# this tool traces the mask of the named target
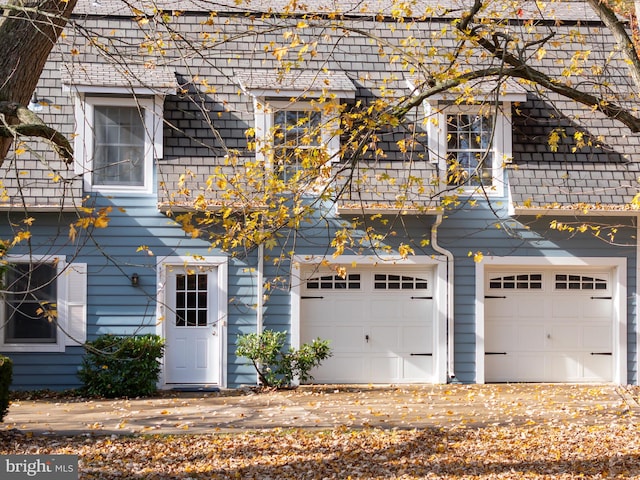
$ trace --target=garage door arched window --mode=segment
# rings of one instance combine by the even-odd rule
[[[393,274],[375,274],[374,279],[374,290],[428,290],[428,283],[426,279],[422,278]]]
[[[533,290],[542,289],[542,274],[538,273],[508,275],[492,278],[489,281],[489,289],[506,289]]]
[[[344,277],[337,275],[328,275],[307,279],[306,288],[310,290],[359,290],[361,287],[361,279],[360,274],[349,274]]]
[[[566,274],[555,274],[555,289],[558,290],[608,290],[608,282],[606,278],[599,278],[590,276]]]

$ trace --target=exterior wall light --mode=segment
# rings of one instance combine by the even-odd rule
[[[33,112],[39,112],[43,110],[43,105],[41,104],[36,92],[34,92],[34,93],[27,107],[27,108]]]
[[[139,276],[137,273],[133,273],[131,277],[131,285],[134,287],[138,287],[139,285]]]

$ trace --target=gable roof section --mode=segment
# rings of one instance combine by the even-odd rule
[[[344,72],[310,71],[291,70],[283,73],[272,70],[262,69],[240,72],[237,77],[241,88],[246,92],[257,97],[264,97],[286,95],[290,97],[314,97],[323,96],[328,93],[336,98],[355,98],[356,88],[349,78]]]
[[[149,66],[141,64],[129,64],[125,65],[109,63],[72,62],[74,63],[64,63],[61,68],[61,81],[64,86],[75,91],[88,93],[159,94],[167,95],[175,92],[178,87],[174,71],[166,67],[154,66]]]

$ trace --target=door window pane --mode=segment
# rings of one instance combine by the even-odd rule
[[[175,302],[176,308],[175,317],[176,326],[181,327],[202,327],[207,326],[208,274],[180,274],[176,276],[176,295]]]

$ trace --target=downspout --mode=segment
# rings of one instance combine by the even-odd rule
[[[256,282],[256,292],[257,296],[256,303],[256,331],[259,337],[263,333],[264,327],[264,313],[263,315],[264,301],[263,287],[264,283],[264,271],[263,267],[264,261],[264,245],[260,242],[258,245],[257,257]],[[257,372],[256,385],[260,385],[261,381],[260,376]],[[261,368],[259,364],[257,368]]]
[[[455,375],[454,352],[455,341],[454,334],[454,256],[452,252],[442,247],[438,243],[438,229],[443,220],[443,214],[438,214],[434,223],[431,228],[431,245],[434,250],[446,257],[446,317],[447,330],[446,334],[447,342],[447,383],[459,383]]]
[[[256,287],[257,292],[256,307],[257,311],[256,318],[256,330],[258,335],[262,334],[264,327],[263,311],[264,305],[264,296],[263,292],[264,278],[263,263],[264,265],[264,246],[261,242],[258,246],[258,253],[256,277],[257,286]]]

